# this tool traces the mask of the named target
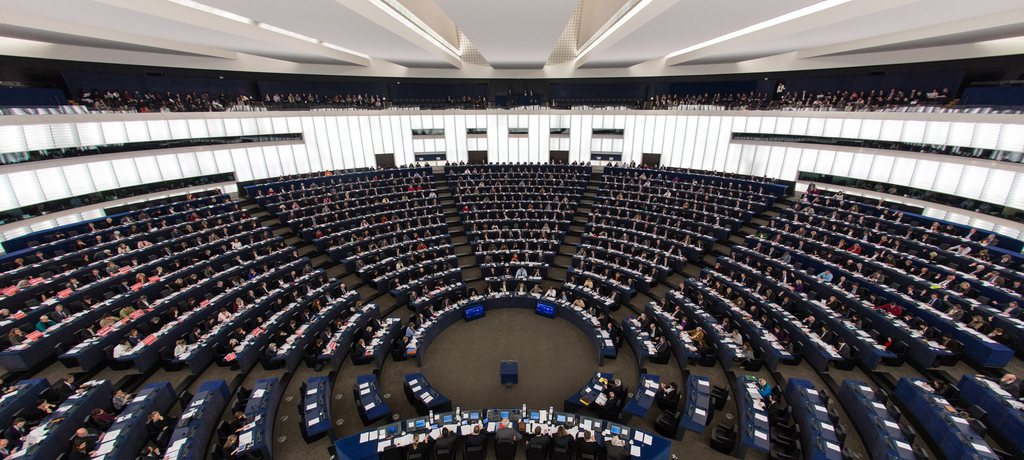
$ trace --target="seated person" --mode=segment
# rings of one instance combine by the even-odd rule
[[[94,408],[89,417],[89,422],[96,428],[100,430],[105,431],[114,423],[115,417],[101,408]]]

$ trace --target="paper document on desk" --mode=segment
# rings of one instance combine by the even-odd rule
[[[640,446],[633,445],[630,449],[630,455],[634,457],[641,457],[641,450]]]
[[[462,436],[466,436],[472,434],[474,426],[475,425],[463,425],[459,427],[459,434]]]
[[[695,408],[694,411],[696,415],[703,417],[706,415],[706,411],[700,408]]]
[[[434,399],[430,394],[424,393],[422,396],[423,402],[425,403],[429,403]]]
[[[375,402],[370,402],[363,408],[366,410],[370,410],[374,408],[375,406]]]
[[[394,439],[394,443],[395,447],[403,447],[412,443],[413,438],[413,434],[407,434],[402,436],[401,436]]]
[[[265,390],[261,388],[253,391],[250,397],[251,398],[261,398],[265,392]]]
[[[644,433],[643,438],[643,443],[647,445],[651,445],[653,441],[653,437],[651,435]]]
[[[899,425],[889,420],[884,420],[885,425],[890,428],[896,430],[900,429]]]
[[[238,436],[239,448],[246,446],[252,443],[253,437],[252,432],[245,432]]]
[[[368,441],[370,433],[369,432],[365,432],[360,435],[359,441],[360,443],[364,443]],[[376,434],[375,432],[372,433]]]
[[[421,389],[421,387],[417,385],[418,386],[413,386],[411,389],[413,393],[418,393]]]
[[[768,418],[763,414],[759,413],[755,413],[755,419],[758,421],[764,422],[768,422]]]
[[[645,390],[645,394],[649,397],[654,397],[656,392],[650,389]]]
[[[973,447],[980,452],[987,453],[992,453],[992,452],[989,447],[983,444],[976,443],[972,443]]]
[[[311,427],[319,423],[320,419],[319,417],[315,417],[317,418],[310,419],[307,423],[307,425]]]
[[[827,448],[837,452],[841,452],[841,450],[839,446],[831,442],[826,441],[826,444]]]
[[[377,448],[377,452],[381,452],[392,445],[392,444],[391,440],[383,440],[378,443]]]
[[[98,447],[95,452],[95,455],[104,455],[112,451],[116,443],[112,441],[107,441],[109,442],[105,442]]]
[[[316,394],[318,389],[318,388],[315,387],[308,390],[307,389],[306,395],[307,395],[311,396]]]
[[[360,396],[364,396],[370,393],[370,390],[368,389],[362,389],[360,392]]]
[[[317,403],[307,404],[306,409],[307,411],[315,409],[317,407]]]
[[[754,433],[757,438],[764,440],[768,440],[768,436],[767,433],[757,430],[756,429]]]

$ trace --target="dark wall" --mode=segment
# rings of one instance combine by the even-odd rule
[[[54,88],[36,88],[14,87],[0,87],[0,106],[25,107],[41,107],[57,105],[66,105],[67,101],[63,90]]]

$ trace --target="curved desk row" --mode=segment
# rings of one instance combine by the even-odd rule
[[[273,429],[276,417],[276,413],[282,396],[283,384],[275,377],[258,380],[255,384],[246,405],[244,412],[246,420],[250,422],[239,431],[237,456],[245,459],[247,455],[257,458],[272,459]]]
[[[348,318],[342,328],[334,332],[326,347],[319,356],[319,360],[327,363],[330,369],[338,370],[344,362],[346,356],[350,351],[352,345],[362,333],[370,322],[379,317],[379,307],[374,304],[367,304]]]
[[[421,373],[410,373],[405,376],[403,386],[406,396],[410,403],[415,407],[418,414],[422,416],[432,412],[450,412],[452,408],[451,400],[438,392]]]
[[[301,418],[300,424],[304,438],[309,442],[329,432],[331,427],[330,402],[332,391],[331,379],[324,376],[314,376],[303,382],[300,388],[301,396],[299,411]]]
[[[232,394],[224,380],[211,380],[201,384],[188,406],[185,407],[172,434],[171,439],[165,453],[165,460],[188,460],[205,458],[207,446],[216,428],[221,415]]]
[[[538,426],[546,436],[552,434],[560,427],[564,427],[570,436],[577,439],[585,431],[593,432],[598,447],[604,447],[614,436],[627,441],[625,448],[632,458],[647,460],[668,460],[671,456],[672,442],[668,439],[630,427],[589,417],[561,412],[552,412],[546,409],[523,411],[519,408],[513,409],[462,410],[457,407],[455,412],[435,413],[433,417],[421,417],[400,421],[377,427],[337,440],[334,444],[339,460],[369,460],[403,458],[404,447],[411,443],[414,434],[435,439],[439,437],[442,428],[447,428],[459,438],[486,444],[486,439],[494,437],[498,422],[505,414],[512,421],[514,429],[520,433],[527,433],[528,438]],[[473,429],[478,426],[482,429],[480,435],[473,435]]]
[[[616,358],[617,352],[610,336],[602,327],[599,320],[585,311],[573,308],[568,302],[536,295],[517,295],[506,291],[467,299],[438,312],[421,326],[410,340],[405,354],[411,358],[415,357],[419,366],[422,366],[426,350],[435,338],[451,325],[467,317],[467,312],[472,313],[502,308],[528,308],[543,316],[564,318],[575,325],[589,337],[595,346],[598,364],[602,364],[604,358]]]

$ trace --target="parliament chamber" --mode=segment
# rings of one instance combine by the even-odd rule
[[[727,1],[698,6],[680,0],[578,0],[494,2],[455,0],[252,0],[11,0],[0,3],[0,459],[67,460],[310,460],[661,460],[710,459],[835,460],[1024,459],[1024,7],[1018,1],[862,0]]]

